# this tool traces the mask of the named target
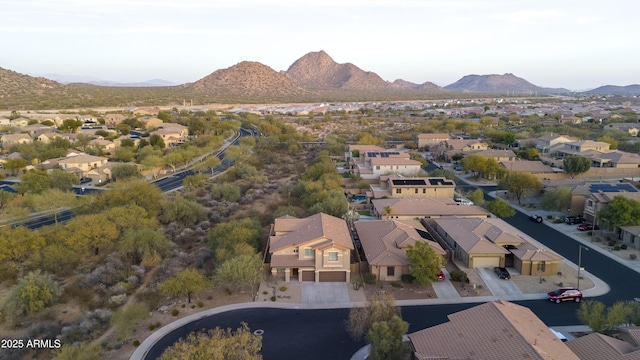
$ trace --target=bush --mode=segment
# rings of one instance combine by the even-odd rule
[[[402,284],[401,284],[397,282],[391,282],[390,285],[395,288],[403,288]]]
[[[620,246],[616,245],[615,244],[614,249],[615,251],[619,251],[620,250]]]
[[[455,270],[454,270],[450,273],[451,279],[452,281],[465,282],[468,280],[467,274],[464,271],[457,269]]]
[[[617,243],[615,241],[611,241],[611,239],[608,243],[609,246],[613,246]]]
[[[138,347],[140,345],[140,341],[138,340],[134,340],[133,342],[133,346]]]
[[[637,257],[637,255],[635,254],[630,254],[630,258],[631,260],[635,260]]]
[[[415,278],[412,274],[405,274],[401,275],[401,281],[404,283],[409,284],[413,282]]]
[[[628,244],[624,244],[620,245],[620,247],[622,250],[626,250],[628,246],[626,245]]]
[[[270,300],[275,302],[276,300],[276,296],[272,296],[270,299]]]
[[[278,289],[282,292],[286,292],[288,288],[286,286],[282,286]]]
[[[150,324],[148,328],[151,332],[152,331],[156,328],[155,325],[156,324]]]
[[[174,316],[177,316],[179,314],[179,310],[176,308],[174,308],[171,313],[173,317]]]
[[[201,308],[204,306],[204,303],[201,301],[198,301],[197,305],[200,309]]]
[[[162,326],[161,322],[157,321],[159,322],[157,322],[154,324],[156,328],[160,328]]]
[[[364,275],[364,279],[365,283],[370,284],[375,284],[377,280],[377,278],[375,274],[369,273],[365,273]]]

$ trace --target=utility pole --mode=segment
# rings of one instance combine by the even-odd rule
[[[579,289],[580,277],[580,271],[582,270],[581,261],[582,248],[585,248],[588,252],[589,250],[589,248],[585,247],[584,246],[580,244],[579,247],[578,267],[577,280],[577,284],[576,288]]]

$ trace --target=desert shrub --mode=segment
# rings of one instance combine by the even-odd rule
[[[403,288],[402,284],[401,284],[397,282],[391,282],[390,285],[395,288]]]
[[[171,311],[172,316],[178,316],[179,314],[179,310],[176,308],[172,309],[172,313]]]
[[[364,279],[365,283],[370,284],[375,284],[377,280],[377,278],[375,274],[369,273],[365,273],[364,275]]]
[[[201,301],[198,301],[197,305],[200,309],[201,308],[204,306],[204,303]]]
[[[289,289],[285,286],[282,286],[278,289],[282,292],[285,292]]]
[[[414,276],[411,274],[404,274],[402,275],[401,276],[401,281],[404,283],[410,284],[411,283],[414,281]]]
[[[615,251],[619,251],[620,250],[620,246],[616,245],[615,244],[614,249]]]
[[[275,302],[276,300],[276,296],[271,296],[270,300]]]
[[[152,331],[156,328],[155,325],[156,324],[150,324],[148,327],[149,330]]]
[[[134,340],[132,344],[134,345],[132,346],[138,347],[140,345],[140,341],[138,340]]]
[[[468,278],[466,273],[464,271],[457,269],[452,271],[451,272],[450,274],[452,282],[453,281],[462,282],[466,282]]]
[[[628,244],[621,244],[620,247],[622,250],[626,250],[628,246],[626,245]]]
[[[630,254],[630,259],[633,260],[637,259],[637,255],[635,254]]]
[[[126,306],[126,307],[115,312],[111,318],[111,325],[116,326],[116,333],[119,338],[123,339],[129,336],[139,321],[149,316],[149,310],[145,304],[137,303]]]
[[[97,310],[87,312],[78,320],[73,325],[66,326],[61,329],[61,334],[64,342],[72,343],[81,341],[90,340],[92,334],[102,328],[106,327],[109,323],[113,315],[113,311],[106,309],[95,309]]]
[[[613,246],[617,243],[614,241],[609,241],[608,244],[609,246]]]

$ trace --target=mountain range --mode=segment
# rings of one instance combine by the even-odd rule
[[[516,95],[536,95],[571,94],[570,90],[540,87],[512,74],[468,75],[452,84],[442,87],[430,82],[418,84],[399,79],[392,82],[384,80],[374,72],[363,70],[351,63],[338,64],[324,51],[310,52],[297,60],[285,71],[278,71],[258,62],[244,61],[225,69],[219,69],[197,81],[175,86],[163,80],[152,80],[144,83],[126,84],[87,79],[86,83],[74,82],[66,85],[43,77],[35,77],[0,68],[0,106],[7,99],[13,99],[9,102],[12,106],[23,96],[29,96],[32,102],[43,102],[32,97],[41,96],[65,96],[71,99],[79,96],[89,103],[94,99],[105,96],[105,92],[109,92],[111,97],[127,104],[140,103],[139,96],[144,93],[144,101],[163,101],[178,102],[187,97],[195,97],[202,102],[293,102],[379,100],[399,100],[424,99],[432,97],[453,96],[457,93],[482,93]],[[605,86],[585,92],[589,94],[640,94],[640,85],[623,86]],[[145,86],[137,91],[132,88],[124,89],[131,86]],[[150,94],[154,91],[163,95]]]

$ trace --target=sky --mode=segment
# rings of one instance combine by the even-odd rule
[[[640,39],[638,25],[640,18],[640,0],[593,1],[587,0],[230,0],[0,0],[0,67],[29,75],[58,74],[91,77],[102,80],[125,82],[140,82],[153,79],[163,79],[179,84],[196,81],[219,69],[227,68],[243,61],[257,61],[277,71],[286,70],[292,63],[309,52],[324,50],[338,63],[351,63],[366,71],[372,71],[389,81],[401,79],[420,84],[429,81],[442,86],[453,83],[464,76],[512,73],[538,86],[582,90],[608,85],[640,84]]]

